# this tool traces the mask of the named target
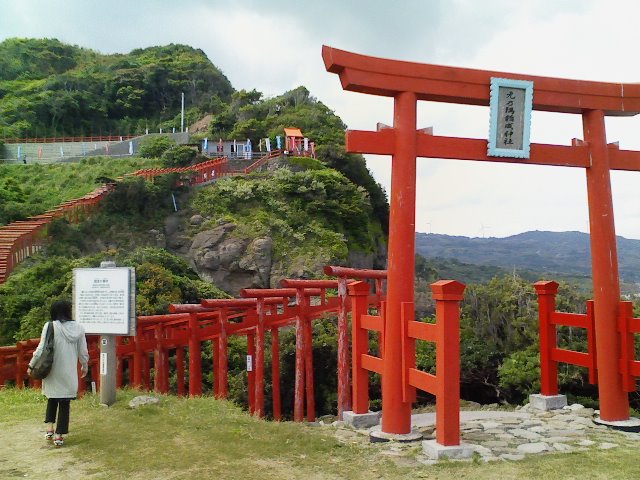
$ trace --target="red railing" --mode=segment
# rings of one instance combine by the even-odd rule
[[[274,150],[267,153],[256,161],[244,169],[243,173],[247,174],[255,170],[266,163],[271,159],[279,157],[282,153],[282,150]]]
[[[95,212],[103,198],[114,189],[114,184],[105,184],[81,198],[67,201],[44,214],[35,216],[23,221],[19,221],[0,227],[0,284],[4,283],[15,267],[19,263],[39,249],[47,239],[47,226],[55,218],[64,217],[73,223],[78,223],[83,218]],[[217,158],[188,167],[139,170],[129,175],[145,177],[148,181],[156,176],[171,173],[193,173],[188,182],[190,186],[207,183],[227,174],[228,162],[226,158]]]
[[[436,324],[431,324],[414,320],[414,304],[406,302],[402,304],[402,317],[401,321],[403,346],[402,363],[392,370],[402,377],[402,391],[394,392],[406,402],[415,402],[416,387],[436,396],[436,442],[446,446],[460,445],[459,413],[460,397],[459,389],[460,369],[459,303],[462,299],[465,286],[457,281],[439,281],[431,285],[433,297],[436,301]],[[383,375],[383,365],[385,361],[384,342],[379,343],[379,356],[370,354],[369,331],[379,332],[385,338],[385,305],[383,301],[377,315],[369,315],[369,285],[363,282],[349,284],[349,294],[353,302],[352,319],[352,337],[353,413],[358,414],[366,414],[369,408],[369,395],[368,391],[369,371]],[[436,376],[416,369],[416,359],[415,344],[416,339],[436,343]]]
[[[558,395],[558,363],[566,363],[586,367],[589,371],[589,381],[592,385],[597,383],[595,332],[593,301],[587,302],[587,314],[581,314],[557,312],[555,298],[557,294],[559,283],[552,281],[542,281],[534,283],[539,303],[540,351],[541,385],[541,394],[547,396]],[[587,330],[587,352],[580,352],[557,347],[557,326],[564,326],[582,328]]]

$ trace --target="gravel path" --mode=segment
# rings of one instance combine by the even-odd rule
[[[36,424],[32,421],[3,425],[0,429],[0,479],[32,478],[36,479],[49,478],[57,478],[75,480],[90,478],[96,473],[89,462],[79,462],[72,456],[73,443],[60,448],[54,447],[52,443],[44,440],[44,424]]]

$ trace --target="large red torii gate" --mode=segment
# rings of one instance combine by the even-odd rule
[[[348,152],[392,155],[392,169],[388,258],[387,314],[385,320],[385,355],[382,379],[382,432],[394,434],[405,434],[411,432],[411,402],[403,400],[402,359],[402,303],[413,303],[414,292],[416,157],[470,160],[577,167],[586,169],[591,241],[596,340],[598,379],[601,419],[610,423],[629,419],[629,404],[620,373],[620,336],[617,330],[616,317],[620,295],[616,241],[610,180],[610,169],[640,171],[640,152],[619,150],[616,144],[607,145],[604,116],[632,116],[640,113],[640,85],[581,81],[423,64],[371,57],[323,46],[322,55],[328,71],[339,75],[344,90],[395,98],[393,128],[381,128],[377,131],[346,131],[346,148]],[[436,136],[429,130],[416,130],[417,100],[486,106],[490,104],[491,77],[530,81],[534,84],[533,110],[580,114],[583,120],[584,141],[574,139],[571,146],[532,144],[529,158],[492,157],[487,155],[487,140]]]

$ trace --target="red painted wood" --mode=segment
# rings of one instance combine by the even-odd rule
[[[556,341],[556,329],[552,319],[555,308],[555,297],[557,293],[559,284],[553,281],[541,281],[534,284],[538,297],[539,304],[540,352],[541,378],[541,394],[547,396],[558,395],[558,370],[557,361],[553,360],[552,351],[557,348]]]
[[[273,414],[273,418],[278,421],[282,419],[281,405],[280,372],[280,360],[279,337],[279,332],[277,328],[273,328],[271,331],[271,341],[272,363],[272,392]]]
[[[583,114],[583,127],[585,140],[590,146],[591,165],[586,171],[591,239],[592,273],[594,291],[596,347],[597,351],[607,353],[599,355],[597,359],[599,394],[601,418],[606,421],[625,420],[629,418],[629,405],[628,396],[623,387],[617,361],[620,357],[620,341],[616,326],[616,317],[620,294],[617,251],[610,177],[610,169],[603,110],[592,110]]]
[[[194,312],[189,315],[189,345],[189,394],[191,397],[202,395],[202,377],[201,354],[201,346],[198,334],[199,327],[197,314]]]
[[[436,439],[438,443],[446,446],[459,445],[460,441],[460,329],[459,320],[460,312],[459,303],[462,299],[465,285],[459,282],[441,280],[431,285],[434,300],[436,300],[436,329],[437,333],[436,368],[438,379],[436,383]]]
[[[369,410],[369,400],[368,387],[369,383],[367,370],[362,366],[362,356],[369,351],[367,331],[362,327],[361,320],[368,310],[368,303],[367,299],[369,294],[370,288],[369,284],[363,281],[358,281],[348,285],[348,292],[351,299],[352,309],[352,402],[353,412],[357,414],[367,413]]]
[[[326,69],[340,76],[343,89],[358,92],[393,97],[402,92],[414,92],[418,99],[451,103],[489,106],[490,79],[494,77],[533,81],[535,86],[534,110],[570,113],[581,113],[591,110],[604,110],[608,115],[627,116],[640,113],[640,85],[632,83],[623,84],[587,81],[525,75],[515,73],[490,71],[416,63],[372,57],[323,46],[322,53]]]

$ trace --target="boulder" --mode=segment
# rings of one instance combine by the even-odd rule
[[[236,230],[236,225],[229,223],[223,223],[214,228],[198,233],[193,239],[187,254],[188,259],[200,277],[213,283],[228,293],[237,296],[242,288],[269,288],[271,276],[273,241],[270,237],[246,238],[231,234]]]
[[[160,403],[160,399],[156,397],[141,395],[143,396],[137,396],[132,399],[129,403],[129,407],[133,409],[137,408],[141,406],[151,405],[155,405]]]

